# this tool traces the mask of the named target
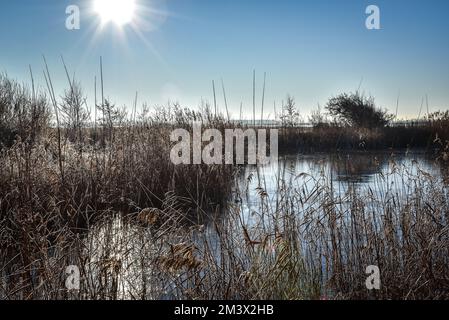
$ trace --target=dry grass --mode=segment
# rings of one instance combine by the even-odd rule
[[[64,120],[73,124],[58,132],[50,126],[40,127],[39,134],[30,139],[25,136],[1,151],[0,159],[0,299],[331,299],[449,299],[449,205],[448,184],[419,169],[416,174],[392,162],[391,169],[400,173],[379,178],[377,190],[351,188],[343,194],[336,194],[331,177],[300,175],[293,184],[280,172],[276,195],[270,195],[264,189],[263,176],[259,176],[259,201],[256,211],[248,213],[242,202],[230,201],[229,196],[235,181],[236,168],[229,166],[174,166],[169,159],[169,134],[173,128],[189,128],[193,119],[223,129],[229,125],[221,118],[212,116],[208,108],[198,113],[174,106],[139,115],[129,115],[105,102],[99,113],[104,115],[90,130],[69,118]],[[378,264],[381,271],[381,291],[368,291],[365,287],[365,267]],[[78,265],[81,272],[81,287],[79,291],[65,290],[65,270],[68,265]],[[234,185],[237,200],[242,197],[245,189]],[[400,190],[390,188],[392,181],[402,186]],[[35,101],[24,92],[24,101]],[[304,183],[305,178],[313,182],[313,187]],[[69,99],[70,104],[80,99]]]

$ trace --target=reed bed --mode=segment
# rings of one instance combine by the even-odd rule
[[[125,215],[112,211],[104,213],[83,237],[69,228],[61,226],[52,242],[43,222],[33,220],[31,215],[26,221],[20,221],[23,237],[14,239],[2,220],[2,248],[3,268],[1,297],[9,299],[25,298],[44,299],[447,299],[449,292],[448,266],[449,230],[448,226],[449,202],[447,187],[426,172],[418,171],[413,173],[392,163],[392,175],[378,178],[379,190],[349,188],[345,193],[337,196],[327,176],[313,177],[303,175],[293,184],[281,179],[277,203],[269,202],[270,196],[261,189],[259,202],[250,214],[241,204],[231,204],[225,216],[203,212],[210,220],[204,224],[185,224],[183,209],[177,208],[178,198],[166,199],[161,209],[143,209],[136,215]],[[77,291],[65,290],[65,267],[76,264],[81,270],[81,288]],[[367,265],[378,265],[381,271],[381,290],[369,291],[365,286]],[[399,177],[406,177],[407,181],[399,190],[388,187]],[[304,188],[303,179],[313,179],[313,187]],[[12,253],[19,256],[10,261]]]
[[[447,181],[417,168],[414,172],[391,161],[391,174],[376,178],[376,189],[350,187],[343,193],[335,193],[335,181],[326,172],[318,176],[301,175],[287,179],[285,168],[278,173],[277,189],[273,195],[266,191],[263,175],[244,177],[258,180],[258,205],[248,210],[243,201],[248,190],[236,180],[240,167],[217,165],[176,166],[171,163],[169,133],[175,128],[190,129],[193,120],[221,129],[233,126],[221,116],[213,114],[207,105],[198,113],[176,105],[129,114],[104,101],[94,109],[99,113],[93,126],[85,126],[81,120],[87,110],[72,83],[63,102],[57,102],[49,84],[49,98],[2,79],[0,105],[9,112],[2,114],[2,129],[15,137],[12,143],[4,143],[0,156],[0,299],[445,299],[449,298],[449,198]],[[380,267],[382,285],[380,290],[367,291],[365,269],[369,264]],[[81,277],[80,290],[67,290],[65,269],[71,265],[78,266]],[[58,116],[56,125],[50,125],[49,110],[52,103]],[[447,167],[446,148],[441,140],[442,152],[440,159],[442,167]],[[20,134],[4,124],[13,123],[21,118]]]

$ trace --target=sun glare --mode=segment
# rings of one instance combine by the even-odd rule
[[[107,23],[112,22],[118,25],[118,26],[122,26],[132,22],[135,14],[136,5],[134,0],[94,0],[94,9],[101,19],[103,24]]]

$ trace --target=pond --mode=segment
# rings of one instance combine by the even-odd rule
[[[268,206],[274,207],[279,200],[279,190],[283,189],[288,192],[294,190],[305,190],[308,194],[318,185],[324,185],[331,186],[336,197],[342,197],[350,190],[361,194],[367,192],[380,196],[388,192],[397,194],[406,193],[413,181],[423,175],[429,175],[437,179],[443,178],[446,173],[440,162],[423,152],[382,153],[362,152],[355,153],[327,154],[289,155],[279,157],[278,162],[262,167],[248,166],[241,170],[234,189],[234,196],[242,206],[243,214],[248,215],[260,209],[261,192],[265,196]]]
[[[440,163],[423,153],[361,153],[296,155],[282,156],[277,163],[261,167],[243,166],[236,179],[228,209],[221,213],[218,220],[212,215],[203,226],[186,226],[172,230],[162,228],[154,229],[135,224],[123,223],[119,218],[96,228],[89,236],[86,253],[89,258],[86,268],[92,276],[90,287],[97,282],[107,283],[107,291],[113,292],[113,298],[134,298],[141,295],[154,299],[175,299],[183,294],[184,290],[194,290],[198,284],[191,279],[204,278],[212,274],[217,266],[221,267],[235,260],[242,269],[249,270],[254,268],[255,259],[263,258],[265,263],[276,261],[278,252],[276,246],[279,240],[276,235],[297,229],[297,240],[306,261],[320,265],[323,286],[333,265],[327,259],[329,230],[313,231],[316,221],[323,219],[324,209],[330,193],[336,200],[336,209],[344,218],[345,212],[350,212],[357,203],[354,199],[354,194],[359,196],[367,210],[377,216],[384,215],[390,202],[399,208],[413,196],[418,183],[422,188],[427,183],[439,186],[444,174]],[[202,260],[202,269],[193,275],[188,271],[173,270],[173,262],[185,261],[187,257]],[[292,213],[301,216],[301,224],[294,228],[290,225]],[[342,242],[353,234],[350,229],[340,229]],[[261,244],[268,239],[268,246],[250,247],[248,240]],[[342,254],[343,261],[350,261],[351,257],[347,252]],[[370,214],[362,210],[360,214],[370,222]],[[120,264],[120,272],[110,266],[111,262]],[[105,272],[104,261],[112,271]],[[214,281],[207,285],[214,287]],[[346,222],[343,217],[339,223]],[[432,191],[426,193],[432,197]],[[366,236],[361,234],[360,239]]]

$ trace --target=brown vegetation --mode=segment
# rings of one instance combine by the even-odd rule
[[[169,134],[173,128],[189,128],[193,119],[222,129],[230,125],[221,117],[215,117],[206,106],[202,112],[194,112],[175,105],[150,113],[145,109],[139,114],[128,115],[106,100],[96,108],[100,116],[91,127],[86,122],[88,110],[73,82],[61,104],[51,98],[55,110],[63,111],[55,127],[49,123],[49,104],[43,94],[32,93],[3,77],[0,81],[0,127],[3,146],[0,157],[0,298],[5,299],[268,299],[370,299],[449,299],[449,203],[447,185],[422,170],[415,175],[391,162],[393,170],[401,172],[403,190],[394,193],[390,188],[392,176],[379,177],[380,193],[350,188],[348,192],[336,196],[331,178],[300,176],[293,185],[279,175],[276,203],[270,203],[260,176],[258,209],[251,213],[252,221],[243,220],[244,203],[228,199],[232,189],[237,196],[245,191],[234,185],[235,166],[174,166],[169,159],[170,149]],[[351,130],[341,127],[329,126],[315,129],[307,135],[284,127],[280,142],[288,146],[334,146],[336,137],[355,147],[363,140],[367,148],[383,139],[401,139],[398,128]],[[443,151],[441,161],[447,160],[447,127],[444,118],[429,119],[428,133],[402,131],[405,136],[426,140],[432,135]],[[380,266],[383,286],[380,291],[368,291],[365,286],[365,267],[372,264]],[[65,268],[70,265],[80,266],[82,287],[77,291],[65,290]],[[313,179],[314,188],[306,188],[301,179]]]

